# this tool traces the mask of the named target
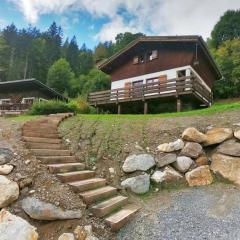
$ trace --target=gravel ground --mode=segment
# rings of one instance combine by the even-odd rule
[[[228,240],[240,240],[240,189],[232,185],[221,183],[216,183],[210,186],[201,187],[168,192],[159,192],[153,197],[142,200],[143,209],[138,213],[137,217],[118,233],[117,239],[122,240],[157,240]]]

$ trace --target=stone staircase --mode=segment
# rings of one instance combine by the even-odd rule
[[[97,177],[95,171],[87,170],[84,163],[81,163],[78,158],[71,153],[64,145],[58,133],[58,126],[61,121],[68,117],[72,116],[72,114],[57,114],[53,115],[50,115],[37,120],[33,120],[25,123],[22,130],[23,139],[26,143],[26,147],[32,151],[32,152],[42,163],[47,165],[50,172],[58,177],[62,182],[70,185],[73,190],[80,195],[93,215],[104,219],[107,225],[111,227],[112,231],[117,231],[129,221],[140,208],[135,205],[129,203],[128,197],[120,195],[117,188],[107,185],[106,179]]]

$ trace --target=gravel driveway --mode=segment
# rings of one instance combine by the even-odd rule
[[[210,186],[179,190],[173,190],[170,192],[165,191],[156,193],[153,197],[148,197],[142,201],[143,208],[133,220],[117,234],[117,239],[122,240],[180,240],[228,240],[240,240],[240,189],[232,185],[220,183],[216,183]]]

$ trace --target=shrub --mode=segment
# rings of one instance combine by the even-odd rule
[[[50,101],[34,102],[29,112],[30,115],[45,115],[57,113],[72,112],[77,113],[79,110],[77,105],[72,103],[72,102],[69,103],[61,101],[53,100],[48,100]]]
[[[71,101],[70,104],[76,105],[78,109],[78,113],[85,114],[94,114],[96,112],[95,108],[91,107],[85,99],[86,98],[80,97],[76,99]]]

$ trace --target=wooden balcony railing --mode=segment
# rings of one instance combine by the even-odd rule
[[[0,111],[23,111],[29,109],[31,106],[31,104],[15,103],[11,103],[7,104],[0,104]]]
[[[205,103],[209,105],[212,101],[212,94],[206,87],[206,86],[201,83],[200,79],[196,76],[187,76],[185,77],[171,79],[164,81],[159,81],[151,83],[140,85],[142,86],[133,86],[129,88],[121,88],[91,93],[88,96],[88,102],[92,105],[106,104],[113,103],[143,100],[162,97],[167,96],[179,96],[181,95],[195,93],[196,97],[197,97]]]

